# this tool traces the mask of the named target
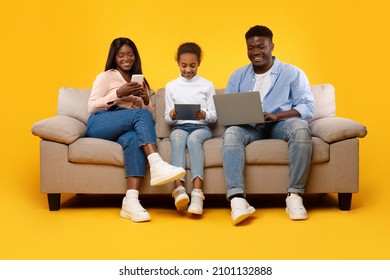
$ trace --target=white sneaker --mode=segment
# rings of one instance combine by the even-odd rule
[[[190,200],[188,195],[187,194],[185,189],[183,186],[179,186],[173,191],[172,196],[175,200],[175,205],[178,211],[183,211],[187,210],[188,204]]]
[[[247,201],[243,198],[236,197],[231,200],[231,210],[232,208],[231,214],[231,218],[233,222],[234,226],[241,222],[247,218],[256,211],[254,207],[250,206]]]
[[[119,215],[123,218],[130,219],[134,222],[144,222],[152,220],[149,214],[141,205],[138,199],[136,198],[126,198],[126,196],[123,200],[122,209]]]
[[[308,218],[308,215],[303,203],[302,197],[300,195],[293,193],[292,193],[286,198],[286,202],[287,208],[286,206],[286,211],[289,215],[291,220],[304,220]]]
[[[186,172],[183,168],[174,166],[164,161],[161,161],[157,163],[150,166],[151,180],[150,184],[152,185],[150,186],[155,186],[162,185],[167,183],[178,179],[182,177],[186,174]]]
[[[201,191],[192,191],[191,194],[191,202],[189,207],[188,210],[189,213],[200,215],[203,213],[203,202],[205,198],[203,192]]]

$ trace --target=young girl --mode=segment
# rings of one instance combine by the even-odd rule
[[[184,176],[185,172],[183,168],[173,166],[162,160],[156,146],[156,136],[149,95],[150,88],[146,78],[143,84],[131,82],[133,74],[142,74],[141,60],[136,46],[133,41],[127,38],[115,38],[111,44],[104,72],[98,74],[94,82],[88,104],[88,109],[91,114],[87,124],[87,136],[109,140],[118,142],[123,147],[125,167],[125,173],[127,180],[127,192],[124,198],[120,215],[121,217],[130,219],[135,222],[145,222],[151,219],[150,215],[141,205],[138,199],[139,189],[144,176],[147,163],[150,163],[151,185],[161,185]]]
[[[202,55],[201,49],[196,43],[188,42],[179,46],[176,59],[179,66],[181,75],[176,79],[167,83],[165,90],[166,94],[166,98],[165,119],[168,124],[173,125],[172,131],[170,135],[170,140],[172,144],[171,160],[173,165],[185,168],[186,164],[186,147],[188,149],[193,187],[190,206],[188,207],[189,198],[184,187],[184,177],[174,181],[175,188],[172,194],[177,210],[184,211],[188,208],[188,212],[200,215],[203,213],[203,201],[205,198],[202,191],[204,176],[204,156],[203,143],[212,137],[212,132],[207,124],[216,122],[216,113],[213,101],[213,95],[215,95],[215,91],[213,83],[197,75],[197,71],[201,61]],[[201,110],[194,115],[194,120],[176,120],[176,112],[173,104],[200,104]]]

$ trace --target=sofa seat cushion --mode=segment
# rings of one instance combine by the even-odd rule
[[[246,164],[253,165],[279,164],[284,165],[288,164],[287,144],[284,140],[266,139],[264,140],[254,141],[246,147]],[[222,146],[223,140],[220,136],[206,141],[204,144],[205,158],[205,167],[222,167]],[[312,164],[328,162],[330,158],[330,145],[317,137],[312,138],[313,143]],[[168,138],[166,138],[158,142],[159,151],[164,159],[170,161],[170,142]],[[187,154],[187,164],[186,168],[189,169],[188,158]]]
[[[124,166],[123,150],[120,144],[115,142],[101,139],[84,137],[85,138],[80,138],[69,146],[69,161],[75,163],[100,164],[119,166]]]
[[[263,140],[255,141],[250,144],[246,147],[246,164],[250,164],[254,165],[261,164],[288,164],[288,143],[282,140],[272,139],[265,139]],[[321,163],[329,161],[330,155],[329,149],[329,144],[325,142],[319,138],[313,136],[312,140],[313,146],[312,158],[311,163]]]

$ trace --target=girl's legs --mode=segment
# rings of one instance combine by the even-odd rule
[[[189,133],[183,129],[177,128],[172,131],[170,135],[171,147],[171,160],[173,165],[178,166],[185,168],[186,162],[186,144]],[[175,188],[172,195],[175,201],[175,205],[178,211],[183,211],[187,210],[188,205],[189,201],[189,197],[186,192],[184,185],[184,177],[174,181]]]
[[[187,140],[187,144],[191,166],[192,179],[193,185],[193,190],[191,193],[191,202],[187,212],[200,215],[203,213],[203,202],[205,198],[202,190],[203,186],[204,174],[204,159],[205,161],[203,145],[206,140],[212,138],[212,134],[211,130],[207,127],[203,127],[195,130],[191,133]]]

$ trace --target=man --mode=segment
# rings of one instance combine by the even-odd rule
[[[254,141],[267,138],[285,140],[288,144],[289,172],[289,186],[287,186],[286,210],[292,220],[301,220],[309,218],[303,203],[301,195],[304,191],[309,171],[312,151],[311,135],[307,121],[314,115],[314,99],[310,89],[309,82],[304,72],[295,66],[280,62],[272,53],[274,49],[273,34],[269,28],[257,25],[249,29],[245,35],[247,47],[247,56],[252,63],[235,71],[230,78],[225,93],[232,93],[254,91],[260,91],[266,123],[260,124],[233,126],[228,127],[224,135],[223,148],[223,162],[225,178],[227,185],[227,198],[231,204],[231,217],[234,225],[238,224],[256,211],[245,199],[244,173],[245,159],[245,146]]]

